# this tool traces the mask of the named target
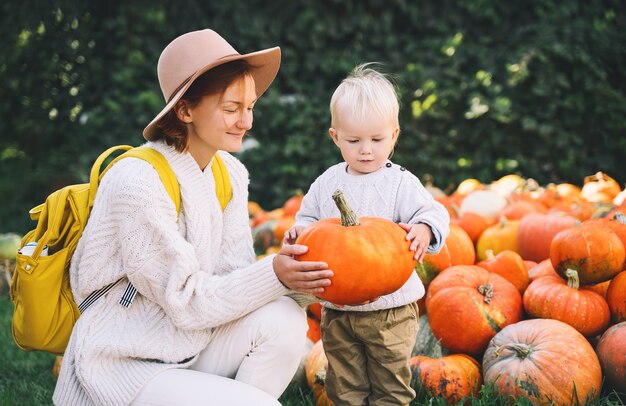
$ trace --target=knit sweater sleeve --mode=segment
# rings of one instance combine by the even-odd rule
[[[179,232],[177,224],[170,212],[164,212],[162,201],[169,198],[161,184],[157,173],[148,163],[136,162],[133,166],[134,170],[124,172],[125,182],[118,182],[112,187],[109,202],[122,221],[119,225],[119,236],[122,261],[126,275],[141,295],[158,304],[178,328],[192,330],[214,327],[238,318],[288,292],[277,279],[272,267],[273,256],[223,275],[215,275],[201,270],[194,248]],[[123,170],[122,166],[118,164],[113,169]],[[222,238],[213,232],[211,238]]]
[[[407,171],[403,171],[403,175],[401,179],[396,202],[396,213],[399,217],[397,221],[410,224],[424,223],[430,227],[433,234],[433,238],[427,250],[429,254],[438,253],[443,246],[449,233],[449,225],[450,219],[447,210],[438,202],[433,197],[423,186],[417,177]]]
[[[303,197],[300,208],[296,215],[296,225],[305,227],[321,219],[320,200],[320,192],[321,176],[312,183],[308,191]]]

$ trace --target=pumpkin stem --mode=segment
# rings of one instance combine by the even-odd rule
[[[521,343],[515,343],[513,344],[509,344],[498,347],[495,352],[496,356],[500,357],[502,350],[507,349],[513,351],[518,358],[524,359],[528,357],[533,351],[533,349],[530,345]]]
[[[577,271],[573,269],[567,269],[565,272],[565,276],[568,278],[567,283],[570,288],[579,289],[580,284],[579,280],[579,276]]]
[[[333,194],[332,197],[340,212],[342,226],[346,227],[351,226],[356,226],[360,225],[358,218],[355,212],[351,209],[346,200],[341,190],[337,189]]]
[[[484,284],[486,285],[482,285],[478,286],[478,292],[485,296],[483,301],[489,304],[494,294],[493,288],[492,284]]]

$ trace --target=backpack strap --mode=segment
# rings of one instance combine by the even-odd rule
[[[214,156],[211,167],[212,172],[214,177],[217,197],[223,212],[232,197],[232,188],[226,165],[220,155],[216,153]]]
[[[149,162],[156,170],[168,194],[174,203],[178,214],[180,213],[180,190],[178,182],[174,173],[166,159],[161,153],[151,148],[143,146],[135,148],[127,145],[120,145],[108,149],[99,156],[92,167],[90,175],[89,209],[93,206],[99,182],[107,171],[119,160],[128,157],[135,157]],[[118,156],[109,163],[104,170],[100,171],[105,160],[117,151],[126,151]]]

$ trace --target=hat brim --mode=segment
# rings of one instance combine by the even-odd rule
[[[238,60],[247,60],[253,67],[251,74],[255,81],[255,86],[257,94],[257,98],[263,94],[274,80],[279,70],[281,59],[281,52],[279,47],[275,47],[246,54],[236,54],[225,57],[205,66],[189,78],[186,82],[174,95],[167,103],[166,105],[145,128],[143,132],[144,138],[149,141],[158,138],[157,122],[167,114],[174,106],[197,78],[211,69],[222,64]]]

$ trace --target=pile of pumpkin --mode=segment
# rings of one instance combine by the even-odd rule
[[[459,402],[464,397],[479,397],[482,384],[492,385],[503,396],[528,398],[534,403],[575,404],[597,399],[603,383],[621,394],[626,392],[626,194],[615,180],[600,172],[586,178],[582,187],[567,183],[541,187],[531,180],[510,174],[486,186],[472,178],[461,183],[453,193],[447,195],[432,186],[427,188],[448,210],[451,216],[450,235],[439,254],[427,256],[415,269],[427,289],[424,299],[420,300],[420,330],[412,359],[413,385],[418,392],[442,397],[449,403]],[[323,386],[326,362],[319,336],[319,318],[312,315],[318,311],[309,308],[311,349],[306,360],[306,377],[318,404],[329,404]],[[277,225],[294,221],[286,215],[290,204],[300,206],[295,195],[273,218],[255,226],[255,246],[264,253],[275,251],[284,232]],[[259,243],[259,229],[272,220],[272,243],[266,247]]]

